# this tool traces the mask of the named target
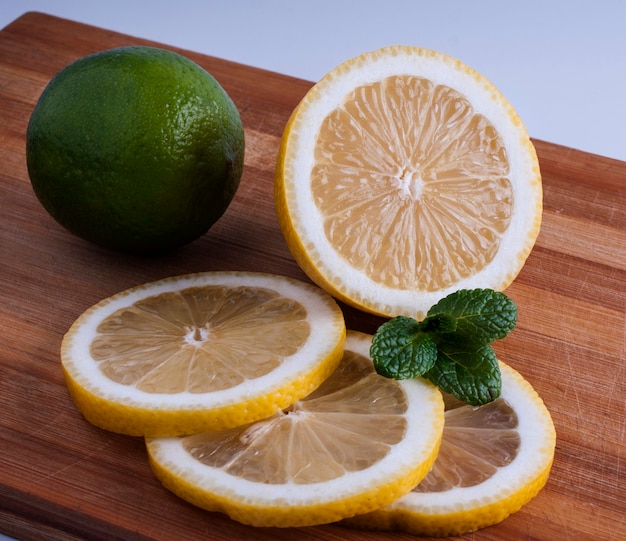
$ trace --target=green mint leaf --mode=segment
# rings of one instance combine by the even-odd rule
[[[457,320],[453,333],[477,344],[488,344],[495,340],[504,338],[509,332],[513,330],[517,322],[518,312],[517,307],[513,301],[503,293],[488,289],[473,289],[471,290],[460,290],[449,295],[440,301],[429,310],[427,319],[447,317]]]
[[[370,350],[370,354],[377,372],[387,378],[400,379],[407,379],[420,376],[431,369],[437,358],[437,347],[431,336],[422,330],[422,325],[415,320],[404,316],[399,316],[380,326],[373,338]]]
[[[476,349],[472,342],[458,338],[440,344],[436,362],[433,366],[424,376],[444,391],[471,405],[478,406],[492,401],[499,397],[501,392],[501,374],[497,358],[493,349],[488,343]]]
[[[492,401],[501,394],[501,375],[498,361],[490,343],[495,340],[504,338],[516,326],[518,313],[516,304],[504,294],[490,289],[458,290],[443,299],[430,309],[424,321],[418,322],[408,317],[400,316],[389,321],[380,327],[373,339],[370,353],[378,373],[388,378],[403,379],[423,376],[446,392],[469,404],[478,406]]]
[[[424,332],[439,334],[447,334],[455,332],[458,326],[458,321],[456,317],[443,313],[438,313],[428,317],[420,324]]]

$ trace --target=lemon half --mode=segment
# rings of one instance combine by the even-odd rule
[[[504,289],[516,277],[533,247],[540,228],[542,211],[542,184],[536,153],[523,123],[509,102],[486,78],[454,58],[423,48],[394,46],[363,54],[342,64],[314,85],[295,109],[284,130],[275,173],[275,198],[279,223],[294,258],[312,280],[338,298],[357,308],[389,317],[405,315],[421,319],[432,305],[455,290],[479,288]]]

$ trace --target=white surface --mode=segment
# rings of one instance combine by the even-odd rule
[[[341,62],[362,52],[393,44],[419,45],[452,55],[484,74],[502,91],[520,114],[532,137],[626,161],[626,2],[619,0],[528,0],[521,2],[448,0],[438,2],[431,0],[317,0],[313,3],[282,0],[201,0],[153,1],[111,0],[95,3],[78,0],[0,0],[0,28],[27,11],[36,10],[163,43],[314,81]]]

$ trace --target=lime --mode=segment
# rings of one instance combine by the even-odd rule
[[[28,171],[35,194],[52,217],[71,232],[93,243],[118,251],[147,254],[165,251],[192,241],[205,233],[225,212],[238,188],[243,168],[244,131],[237,107],[215,78],[192,61],[174,52],[154,47],[128,46],[99,52],[79,59],[56,74],[44,90],[32,113],[27,132],[26,152]]]

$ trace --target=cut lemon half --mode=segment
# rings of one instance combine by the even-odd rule
[[[61,361],[69,391],[79,411],[93,424],[111,431],[132,435],[178,435],[236,426],[269,416],[312,392],[334,371],[341,359],[345,337],[343,314],[334,300],[319,288],[281,276],[240,272],[208,272],[170,278],[133,288],[101,301],[78,318],[64,337],[61,349]]]
[[[456,59],[436,52],[415,47],[393,46],[359,56],[337,67],[311,88],[292,114],[285,128],[279,151],[275,179],[275,198],[279,223],[293,257],[312,280],[339,299],[358,308],[384,316],[406,315],[421,320],[432,305],[455,290],[479,288],[504,289],[515,279],[533,247],[540,228],[542,209],[542,186],[536,152],[524,126],[512,106],[488,80]]]
[[[176,438],[146,438],[147,447],[152,468],[165,487],[184,499],[207,510],[223,512],[241,523],[259,526],[291,527],[329,523],[388,504],[410,491],[429,471],[438,451],[444,420],[443,400],[437,388],[425,380],[395,381],[376,374],[369,356],[371,336],[348,331],[342,364],[314,393],[274,416],[243,427]]]
[[[550,414],[543,402],[531,386],[520,374],[504,363],[500,363],[502,375],[502,393],[499,399],[479,407],[472,407],[446,394],[445,426],[439,454],[432,470],[414,490],[389,506],[345,522],[349,525],[381,530],[400,530],[414,534],[438,537],[459,535],[499,523],[534,498],[547,482],[555,452],[556,434]]]

